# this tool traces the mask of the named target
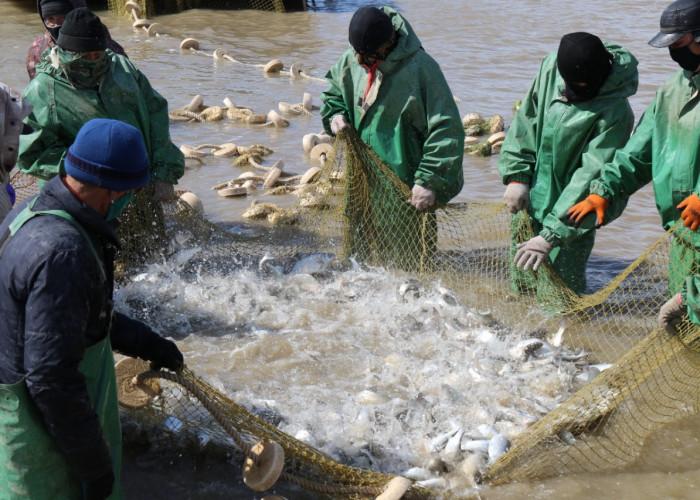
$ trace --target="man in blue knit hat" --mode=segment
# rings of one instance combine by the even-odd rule
[[[151,361],[154,368],[182,369],[183,357],[176,345],[140,322],[112,310],[114,252],[119,246],[115,232],[116,221],[135,191],[149,182],[149,164],[143,137],[136,127],[115,120],[93,119],[83,126],[65,156],[65,173],[50,180],[38,196],[15,208],[0,226],[0,372],[0,485],[2,499],[30,498],[36,500],[61,498],[90,499],[120,498],[121,441],[112,350]]]

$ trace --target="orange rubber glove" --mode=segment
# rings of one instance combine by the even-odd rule
[[[696,194],[692,194],[685,199],[676,207],[680,210],[682,210],[681,215],[685,226],[689,228],[693,231],[696,231],[700,225],[700,199]]]
[[[595,212],[596,216],[596,228],[602,226],[604,220],[605,212],[608,207],[608,200],[596,194],[590,194],[587,198],[568,209],[567,213],[569,217],[569,222],[578,226],[584,218],[586,216],[590,213]]]

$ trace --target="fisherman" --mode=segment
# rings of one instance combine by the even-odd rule
[[[15,192],[9,178],[10,174],[16,163],[20,133],[23,129],[22,120],[30,113],[30,105],[15,92],[4,84],[0,82],[0,223],[11,209],[15,202]]]
[[[28,52],[26,63],[27,70],[30,80],[34,78],[36,74],[36,65],[41,61],[43,52],[55,46],[61,26],[66,15],[75,8],[86,7],[86,0],[37,0],[37,8],[43,25],[45,29],[43,34],[38,36],[34,41]],[[107,48],[120,55],[126,55],[122,46],[113,40],[107,31]]]
[[[659,312],[659,325],[674,332],[674,324],[687,312],[694,323],[700,324],[700,270],[698,266],[700,251],[700,236],[696,231],[700,225],[700,129],[700,101],[698,97],[700,86],[700,0],[677,0],[669,5],[661,15],[660,32],[648,42],[653,47],[668,48],[670,56],[682,69],[658,89],[654,100],[647,109],[626,146],[617,151],[612,161],[603,166],[600,178],[591,183],[590,193],[587,198],[569,209],[570,219],[573,223],[581,223],[588,214],[595,214],[597,226],[609,222],[619,214],[610,214],[610,207],[623,198],[628,197],[647,184],[653,182],[656,203],[664,230],[674,229],[669,258],[669,292],[673,295]],[[686,229],[676,221],[680,218]]]
[[[349,39],[351,46],[326,75],[331,87],[322,94],[323,105],[321,111],[324,128],[334,135],[349,126],[355,128],[360,136],[412,191],[410,203],[418,210],[425,210],[439,203],[444,204],[459,193],[463,185],[462,171],[464,132],[452,93],[437,62],[424,51],[418,38],[410,25],[400,14],[390,7],[362,7],[354,13],[349,26]]]
[[[117,119],[135,126],[143,134],[149,158],[151,179],[155,200],[174,199],[174,185],[184,173],[184,156],[170,140],[167,101],[152,88],[148,80],[127,58],[107,49],[107,31],[99,18],[86,8],[78,8],[69,12],[58,36],[57,45],[51,49],[50,55],[37,66],[37,75],[24,90],[24,98],[34,107],[26,122],[34,131],[21,137],[18,166],[21,170],[31,175],[47,180],[62,172],[67,149],[84,123],[93,118],[106,117]]]
[[[570,289],[580,294],[586,289],[586,264],[594,245],[595,227],[574,227],[566,223],[566,209],[587,194],[591,181],[598,176],[603,165],[613,157],[615,150],[624,146],[633,128],[634,118],[628,98],[636,93],[638,85],[637,59],[627,50],[617,44],[604,43],[595,35],[583,32],[565,34],[560,41],[558,51],[547,56],[514,119],[502,148],[498,169],[506,187],[504,200],[511,213],[523,213],[513,218],[512,231],[514,262],[512,275],[515,288],[537,288],[538,278],[521,270],[536,270],[546,260]],[[529,214],[536,235],[524,243],[520,234],[527,219],[524,214]]]
[[[130,125],[115,120],[95,119],[85,124],[65,156],[65,172],[49,181],[39,195],[13,210],[0,227],[0,354],[0,485],[2,499],[52,500],[56,498],[94,500],[120,497],[121,440],[112,349],[150,361],[154,369],[165,368],[178,372],[184,360],[176,345],[142,323],[112,310],[113,262],[116,247],[115,222],[135,192],[149,181],[148,155],[141,133]]]
[[[391,7],[361,7],[354,13],[349,26],[349,41],[351,46],[325,76],[331,87],[323,93],[321,114],[325,130],[334,136],[347,127],[353,127],[360,137],[411,190],[409,203],[422,212],[446,203],[460,192],[463,185],[464,132],[452,93],[437,62],[423,50],[421,43],[408,22]],[[399,237],[394,230],[395,246],[403,240],[407,248],[413,246],[410,241],[418,230],[410,224],[388,220],[402,218],[397,214],[386,214],[387,199],[373,201],[376,224],[394,224],[376,228],[375,232],[390,236],[393,228],[403,230],[405,237]],[[375,192],[369,196],[382,197]]]

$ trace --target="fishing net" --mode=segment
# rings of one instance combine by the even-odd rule
[[[286,12],[292,10],[305,10],[305,0],[169,0],[165,1],[157,0],[135,0],[141,8],[142,17],[148,17],[181,12],[190,9],[253,9],[278,12]],[[129,14],[126,8],[126,0],[108,0],[108,6],[111,11],[121,15]]]
[[[564,331],[556,343],[579,351],[581,368],[593,379],[567,400],[514,439],[511,449],[487,470],[484,480],[496,484],[572,473],[619,470],[634,464],[651,434],[670,423],[697,413],[700,377],[699,328],[684,320],[675,337],[656,327],[656,314],[671,293],[678,292],[684,278],[697,273],[695,235],[678,224],[675,230],[661,238],[602,289],[590,295],[580,296],[570,291],[549,264],[534,272],[517,271],[511,264],[516,245],[534,236],[532,223],[524,212],[512,217],[502,206],[486,203],[449,205],[431,212],[416,212],[407,202],[411,192],[351,130],[342,140],[347,183],[339,215],[344,232],[343,253],[370,263],[406,270],[429,280],[439,279],[467,304],[475,308],[481,318],[504,335],[544,338],[548,332]],[[614,364],[597,375],[594,365]],[[669,254],[674,265],[669,274]]]

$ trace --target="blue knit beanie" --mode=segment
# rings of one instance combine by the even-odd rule
[[[141,132],[131,125],[116,120],[106,119],[94,119],[87,122],[79,131],[74,142],[69,148],[64,161],[65,173],[82,182],[114,191],[128,191],[142,187],[149,182],[149,169],[148,156]]]

